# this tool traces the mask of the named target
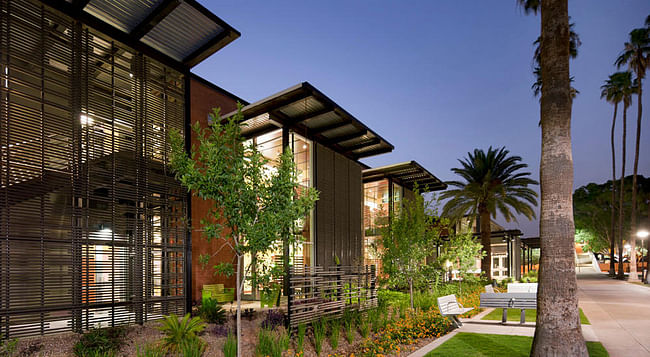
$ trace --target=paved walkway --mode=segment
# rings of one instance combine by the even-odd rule
[[[584,271],[578,273],[579,304],[588,319],[597,338],[608,351],[611,357],[617,357],[621,356],[650,357],[650,288],[629,283],[609,278],[606,274]]]
[[[582,269],[578,274],[578,289],[579,305],[592,325],[582,325],[583,334],[586,341],[600,341],[612,357],[650,357],[650,287],[637,285],[609,278],[606,274],[596,272],[592,269]],[[535,327],[533,323],[527,323],[522,326],[515,322],[510,322],[504,326],[498,321],[479,320],[492,310],[488,309],[471,319],[462,319],[464,326],[432,342],[409,356],[412,357],[421,357],[449,339],[459,332],[465,332],[533,336]]]

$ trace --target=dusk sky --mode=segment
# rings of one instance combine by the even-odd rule
[[[217,1],[199,0],[202,4],[241,32],[242,36],[193,69],[195,73],[252,103],[300,82],[308,81],[396,147],[393,152],[362,160],[372,167],[412,160],[416,160],[443,181],[457,179],[450,169],[459,165],[457,161],[473,149],[504,146],[527,163],[534,179],[538,180],[540,152],[539,103],[531,92],[533,42],[540,34],[540,16],[524,15],[514,0],[480,1]],[[613,64],[633,28],[641,27],[650,10],[650,0],[578,0],[569,2],[569,13],[582,42],[578,57],[570,63],[575,86],[580,92],[574,103],[572,127],[575,186],[611,179],[611,155],[609,138],[613,106],[600,99],[600,87],[608,75],[617,70]],[[643,98],[644,114],[641,142],[639,173],[648,176],[650,169],[650,79],[646,79]],[[637,107],[636,96],[628,114],[627,175],[632,173]],[[538,235],[538,222],[521,217],[519,223],[496,220],[509,229],[520,228],[526,237]],[[620,151],[621,120],[619,116],[616,139]],[[617,172],[619,176],[621,157],[617,154]]]

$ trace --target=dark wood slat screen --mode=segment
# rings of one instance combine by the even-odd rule
[[[1,0],[0,93],[0,287],[0,337],[11,337],[67,331],[80,331],[94,327],[143,322],[167,314],[184,312],[184,286],[186,229],[183,223],[187,206],[185,190],[173,179],[167,166],[169,150],[167,134],[170,127],[184,131],[184,76],[36,2],[15,0]]]
[[[321,318],[340,317],[345,310],[363,311],[377,306],[376,277],[374,266],[339,266],[325,267],[320,266],[308,267],[291,267],[289,273],[290,291],[287,309],[290,328],[294,328],[301,324],[315,321]]]

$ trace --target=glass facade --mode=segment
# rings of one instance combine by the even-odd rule
[[[185,119],[185,92],[183,75],[37,2],[2,0],[0,71],[0,266],[0,329],[2,338],[90,328],[142,322],[171,313],[183,313],[185,309],[185,240],[186,192],[174,179],[167,166],[169,158],[168,130],[173,128],[183,132]]]
[[[380,271],[381,261],[379,254],[380,248],[378,239],[380,235],[380,228],[383,222],[385,222],[389,214],[390,201],[389,182],[386,178],[382,180],[364,184],[364,264],[378,266],[377,271]]]
[[[294,155],[294,160],[298,174],[299,187],[312,187],[313,183],[312,163],[313,151],[312,142],[294,133],[289,133],[289,143]],[[311,266],[313,262],[313,232],[311,228],[313,224],[313,213],[309,215],[300,221],[302,241],[294,247],[290,247],[290,264],[297,266]],[[271,172],[275,171],[278,164],[278,160],[283,151],[282,144],[282,129],[278,129],[248,140],[253,143],[264,157],[268,159],[267,169]],[[258,258],[257,264],[262,264],[266,266],[283,265],[283,247],[282,242],[277,242],[275,249]],[[244,287],[244,294],[251,298],[256,299],[258,294],[254,286],[247,280]],[[250,255],[245,255],[244,260],[245,268],[254,262]]]

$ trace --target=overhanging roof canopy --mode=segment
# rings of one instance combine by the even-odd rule
[[[274,130],[280,127],[288,127],[299,134],[324,145],[354,160],[392,151],[394,147],[389,143],[309,83],[303,82],[269,97],[243,107],[244,125],[241,133],[246,137],[254,137]],[[237,112],[232,112],[224,116],[224,119],[233,116]]]
[[[50,0],[45,2],[77,19],[138,50],[149,49],[145,53],[162,60],[168,64],[176,64],[176,66],[192,67],[240,36],[239,32],[194,0]]]
[[[448,186],[415,161],[410,161],[376,168],[372,168],[363,170],[363,182],[371,182],[386,178],[391,178],[395,180],[400,184],[412,190],[417,185],[420,192],[426,192],[444,190]]]
[[[528,237],[526,238],[521,238],[521,243],[527,247],[527,248],[531,248],[533,249],[537,248],[541,248],[541,244],[540,237]]]

